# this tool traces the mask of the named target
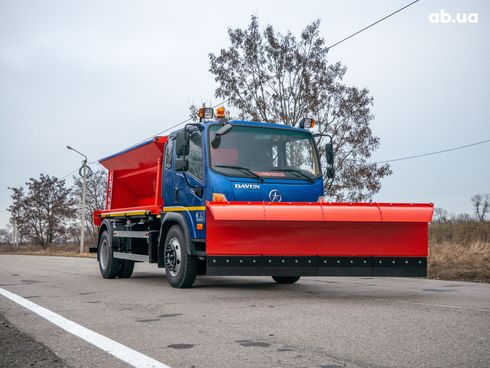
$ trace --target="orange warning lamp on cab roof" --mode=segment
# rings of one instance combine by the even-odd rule
[[[314,127],[315,125],[315,120],[312,118],[302,118],[299,123],[299,127],[303,129],[310,129]]]
[[[213,118],[213,113],[214,113],[212,108],[210,108],[201,107],[198,112],[199,114],[199,121],[205,120],[209,120]]]
[[[216,117],[219,118],[225,118],[225,111],[224,107],[218,107],[216,110]]]

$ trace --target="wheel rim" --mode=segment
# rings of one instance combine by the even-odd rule
[[[170,240],[166,246],[165,251],[165,263],[166,271],[169,272],[173,277],[177,276],[180,270],[182,261],[181,252],[181,246],[179,240],[173,236]]]
[[[109,250],[108,241],[105,239],[104,238],[101,244],[100,255],[99,254],[100,259],[100,263],[103,270],[106,270],[108,266],[109,256]]]

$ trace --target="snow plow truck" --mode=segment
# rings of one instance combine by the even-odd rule
[[[108,171],[105,209],[94,211],[93,220],[99,231],[97,244],[89,250],[96,253],[101,274],[105,278],[126,278],[132,275],[135,262],[156,263],[159,268],[164,268],[169,284],[177,288],[191,287],[197,275],[271,276],[278,284],[292,284],[302,276],[380,276],[425,277],[427,272],[428,226],[433,214],[433,204],[401,203],[333,203],[326,200],[319,149],[326,151],[326,178],[334,178],[334,150],[329,136],[323,146],[317,148],[313,131],[314,119],[305,118],[295,127],[269,123],[226,120],[224,109],[201,108],[199,112],[199,122],[191,123],[167,136],[158,136],[99,161]]]

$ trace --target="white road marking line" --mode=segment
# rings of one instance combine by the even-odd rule
[[[80,338],[102,350],[125,362],[134,367],[141,368],[171,368],[160,362],[134,350],[115,341],[65,318],[58,314],[4,289],[0,287],[0,294],[14,302],[35,313],[68,332]]]

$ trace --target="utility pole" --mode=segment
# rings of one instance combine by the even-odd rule
[[[15,210],[11,212],[13,222],[12,241],[15,249],[19,244],[19,239],[17,227],[17,213],[18,209],[15,209]],[[6,187],[10,190],[14,191],[15,189],[11,187]]]
[[[18,244],[17,229],[17,223],[15,218],[14,217],[13,224],[13,240],[14,248],[16,248]]]
[[[85,222],[85,217],[86,195],[86,183],[87,161],[86,158],[83,162],[83,167],[82,172],[83,170],[82,191],[82,198],[81,227],[80,248],[80,253],[84,253],[84,244]]]
[[[82,177],[82,197],[81,214],[80,237],[80,254],[84,253],[84,241],[85,225],[85,221],[86,189],[86,185],[87,163],[87,156],[75,149],[70,146],[66,146],[66,148],[75,152],[79,154],[85,158],[82,162],[83,165],[81,169],[83,173],[80,173]]]

